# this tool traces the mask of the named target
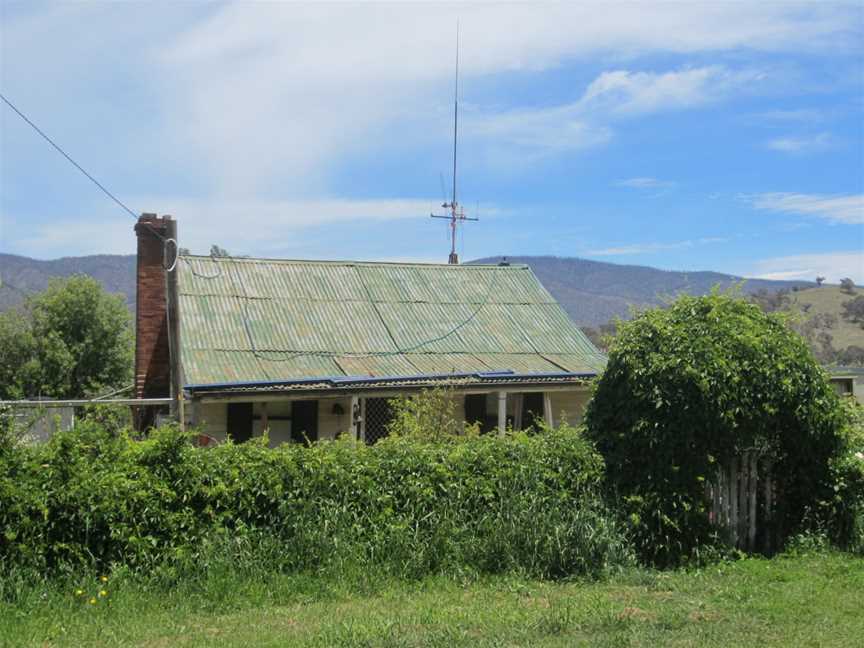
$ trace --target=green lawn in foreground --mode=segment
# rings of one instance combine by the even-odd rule
[[[550,583],[502,577],[462,583],[438,578],[421,582],[343,586],[320,578],[279,576],[264,581],[234,576],[213,576],[204,584],[184,584],[172,591],[147,591],[137,584],[108,582],[108,597],[92,606],[72,591],[34,592],[14,606],[0,607],[0,644],[12,646],[291,646],[581,646],[864,646],[864,559],[830,553],[767,560],[749,559],[689,572],[636,571],[600,583]]]

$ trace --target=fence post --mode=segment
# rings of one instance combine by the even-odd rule
[[[733,546],[738,547],[738,458],[733,456],[730,460],[729,478],[730,494],[730,522],[729,526],[731,533],[731,542]]]
[[[757,505],[758,483],[758,459],[756,451],[750,451],[750,492],[749,494],[750,498],[749,524],[750,522],[748,541],[748,548],[751,552],[755,550],[755,545],[757,525]]]

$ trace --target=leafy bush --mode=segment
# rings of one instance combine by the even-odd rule
[[[648,310],[622,326],[585,416],[588,434],[606,460],[609,480],[616,487],[636,529],[642,557],[661,564],[675,563],[717,542],[717,530],[710,523],[705,485],[728,460],[754,448],[774,456],[774,480],[781,495],[775,517],[776,535],[782,536],[799,530],[806,517],[832,489],[831,461],[842,451],[843,413],[836,396],[803,340],[787,328],[780,317],[763,313],[757,305],[717,293],[702,297],[681,296],[667,309]]]
[[[425,390],[418,395],[394,398],[389,401],[393,416],[388,426],[388,435],[445,442],[459,435],[479,433],[479,425],[463,423],[456,418],[456,401],[452,390],[440,388]]]
[[[827,499],[822,502],[819,520],[833,541],[841,547],[864,556],[864,407],[849,398],[846,406],[848,410],[848,422],[844,430],[844,451],[831,462],[831,480],[832,488]]]
[[[348,440],[268,449],[264,440],[207,449],[194,448],[177,429],[159,428],[146,441],[134,442],[90,420],[80,423],[73,432],[58,433],[45,446],[15,447],[0,454],[0,564],[3,569],[35,569],[44,574],[121,565],[134,571],[170,570],[189,571],[212,561],[213,550],[264,555],[273,569],[349,571],[357,566],[408,577],[432,573],[520,571],[546,577],[600,573],[631,559],[621,528],[595,495],[603,479],[603,460],[574,429],[564,428],[536,436],[466,437],[439,443],[398,436],[370,447]]]

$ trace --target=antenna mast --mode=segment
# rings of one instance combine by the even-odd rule
[[[456,50],[454,96],[454,120],[453,143],[453,170],[452,193],[451,201],[442,203],[442,208],[449,211],[449,215],[443,215],[429,214],[433,218],[449,219],[450,223],[451,250],[448,260],[448,264],[459,264],[459,259],[456,251],[457,235],[457,227],[460,222],[480,220],[478,218],[465,216],[464,211],[457,201],[457,153],[458,131],[459,59],[459,24],[457,20],[456,39]]]

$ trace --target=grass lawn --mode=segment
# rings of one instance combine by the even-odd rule
[[[861,646],[864,641],[864,560],[837,553],[742,560],[687,572],[634,571],[600,583],[552,583],[504,577],[457,582],[451,579],[344,585],[328,579],[303,576],[276,576],[265,579],[211,574],[204,583],[183,583],[171,590],[146,588],[134,581],[112,580],[104,585],[109,595],[90,605],[88,597],[102,587],[92,580],[85,596],[76,596],[75,590],[30,588],[14,605],[0,604],[0,644],[10,646],[328,646],[680,646]]]

